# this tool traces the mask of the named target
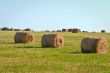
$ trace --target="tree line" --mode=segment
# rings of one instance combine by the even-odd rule
[[[6,27],[2,27],[4,28],[0,28],[1,31],[33,31],[29,28],[28,28],[21,30],[23,29],[18,29]]]

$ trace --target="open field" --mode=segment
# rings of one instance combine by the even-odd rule
[[[63,35],[65,40],[65,44],[63,48],[41,48],[41,36],[46,32],[34,32],[36,41],[35,44],[14,44],[14,36],[16,32],[0,32],[0,73],[110,73],[110,37],[110,33],[82,33],[58,32],[51,32],[54,33],[62,34]],[[108,53],[106,54],[86,54],[80,53],[80,46],[81,40],[82,40],[84,36],[95,36],[106,37],[106,40],[107,38],[109,44]],[[52,33],[50,32],[49,32],[47,33]]]

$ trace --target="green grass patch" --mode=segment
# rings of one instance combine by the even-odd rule
[[[106,54],[94,54],[96,53],[89,54],[85,54],[81,53],[80,44],[83,37],[88,36],[104,37],[107,38],[109,44],[109,48],[110,46],[110,33],[73,33],[67,32],[69,33],[61,32],[47,32],[49,33],[56,34],[60,34],[64,36],[65,44],[63,48],[42,48],[41,45],[41,38],[44,33],[45,35],[45,32],[34,32],[35,38],[35,43],[33,44],[14,44],[14,36],[16,32],[0,32],[0,73],[110,73],[110,51],[108,47],[108,53]]]

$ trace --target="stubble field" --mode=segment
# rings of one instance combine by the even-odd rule
[[[79,33],[61,32],[49,32],[47,33],[57,34],[55,33],[63,35],[64,37],[65,44],[63,48],[42,48],[41,45],[41,39],[42,35],[46,33],[47,32],[34,32],[35,38],[35,43],[33,44],[15,44],[14,41],[14,36],[16,32],[6,31],[2,32],[1,30],[0,35],[0,73],[110,73],[110,51],[108,47],[108,53],[104,54],[94,54],[96,53],[89,54],[85,54],[81,53],[80,44],[83,37],[88,36],[105,37],[107,40],[109,44],[109,46],[110,48],[110,33]]]

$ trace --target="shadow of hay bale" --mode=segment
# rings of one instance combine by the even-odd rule
[[[41,46],[34,44],[17,44],[16,43],[15,48],[43,48]]]
[[[86,52],[88,53],[78,52],[66,52],[66,54],[97,54],[95,53],[90,53]]]
[[[82,52],[66,52],[66,54],[82,54]]]

